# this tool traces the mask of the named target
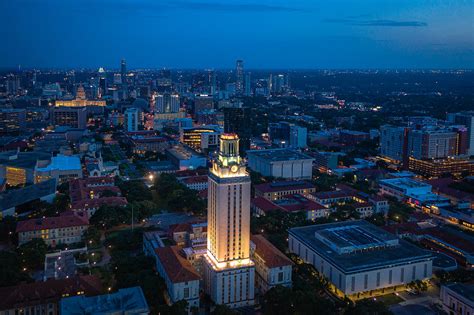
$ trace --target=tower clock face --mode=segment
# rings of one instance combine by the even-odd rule
[[[234,173],[238,171],[239,167],[236,165],[232,165],[230,170]]]

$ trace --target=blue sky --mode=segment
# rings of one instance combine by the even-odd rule
[[[310,0],[279,1],[274,0],[159,0],[0,0],[0,66],[47,67],[118,67],[121,58],[126,58],[129,67],[212,68],[231,68],[239,57],[243,59],[247,68],[474,68],[474,1],[432,0],[428,1],[416,0],[330,0],[326,1]]]

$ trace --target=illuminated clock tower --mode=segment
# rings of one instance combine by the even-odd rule
[[[207,252],[205,256],[204,281],[206,292],[216,304],[225,304],[231,307],[240,307],[254,304],[254,293],[255,271],[254,264],[250,257],[250,176],[246,171],[239,155],[239,137],[234,134],[223,134],[220,138],[220,150],[210,170],[208,182],[208,221]]]

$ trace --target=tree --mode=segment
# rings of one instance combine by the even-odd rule
[[[45,257],[47,250],[48,246],[46,244],[43,239],[36,238],[32,240],[19,246],[17,250],[20,258],[20,263],[23,268],[27,268],[29,270],[34,270],[38,269],[43,268],[44,264]]]
[[[212,312],[210,313],[213,315],[237,315],[240,313],[238,313],[235,311],[234,311],[227,306],[225,305],[216,305],[216,306]]]
[[[102,234],[99,229],[95,226],[89,226],[88,228],[83,235],[83,239],[87,245],[87,246],[91,246],[95,247],[99,245],[100,245],[101,236]]]
[[[16,252],[4,251],[0,251],[0,287],[7,286],[12,286],[17,284],[23,281],[32,281],[28,274],[23,271],[21,266],[20,259]]]

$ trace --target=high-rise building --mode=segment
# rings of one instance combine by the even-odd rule
[[[307,129],[308,128],[295,125],[290,126],[290,137],[289,141],[290,143],[290,147],[295,148],[303,148],[307,147]]]
[[[240,151],[245,152],[250,149],[251,138],[252,134],[251,112],[251,108],[246,108],[242,107],[240,103],[236,103],[234,107],[227,107],[223,108],[224,116],[224,133],[236,133],[239,137]]]
[[[125,59],[122,59],[121,62],[121,69],[120,73],[123,84],[124,83],[126,82],[126,78],[127,72],[126,67],[126,63]]]
[[[467,133],[468,149],[467,153],[472,156],[473,154],[474,156],[474,111],[469,111],[471,112],[450,113],[447,115],[448,121],[449,121],[456,124],[463,125],[467,128]]]
[[[8,75],[5,83],[6,87],[6,90],[7,94],[16,95],[18,91],[21,87],[20,83],[20,79],[19,76],[11,74],[9,75]]]
[[[391,160],[399,162],[404,162],[404,164],[408,164],[408,137],[410,128],[385,125],[381,127],[380,135],[380,139],[381,155]]]
[[[165,93],[156,95],[155,100],[155,111],[158,113],[175,113],[179,112],[180,106],[180,99],[178,94]]]
[[[138,131],[139,120],[140,114],[140,110],[136,108],[128,108],[124,113],[124,119],[125,127],[128,132],[131,132]]]
[[[214,100],[212,96],[208,95],[196,95],[195,99],[194,100],[194,113],[197,113],[201,111],[207,110],[214,109]]]
[[[247,96],[251,96],[252,92],[251,89],[251,73],[249,72],[248,71],[245,75],[245,84],[244,95]]]
[[[78,128],[82,129],[87,127],[87,107],[52,107],[51,110],[51,123],[56,126],[69,126],[74,128]]]
[[[209,173],[208,196],[208,219],[207,252],[204,258],[204,283],[206,292],[216,304],[224,304],[232,308],[254,305],[255,265],[250,258],[250,178],[239,155],[239,137],[235,134],[223,134],[220,138],[220,149],[217,157],[214,161]]]
[[[239,95],[243,95],[244,89],[244,64],[243,60],[237,60],[236,63],[236,94]]]
[[[457,155],[457,142],[458,136],[456,132],[445,130],[434,130],[429,129],[425,130],[411,130],[408,137],[408,152],[409,156],[419,159],[444,158]]]
[[[26,120],[26,109],[6,109],[0,109],[0,135],[13,134],[17,134],[21,132],[25,128]]]

